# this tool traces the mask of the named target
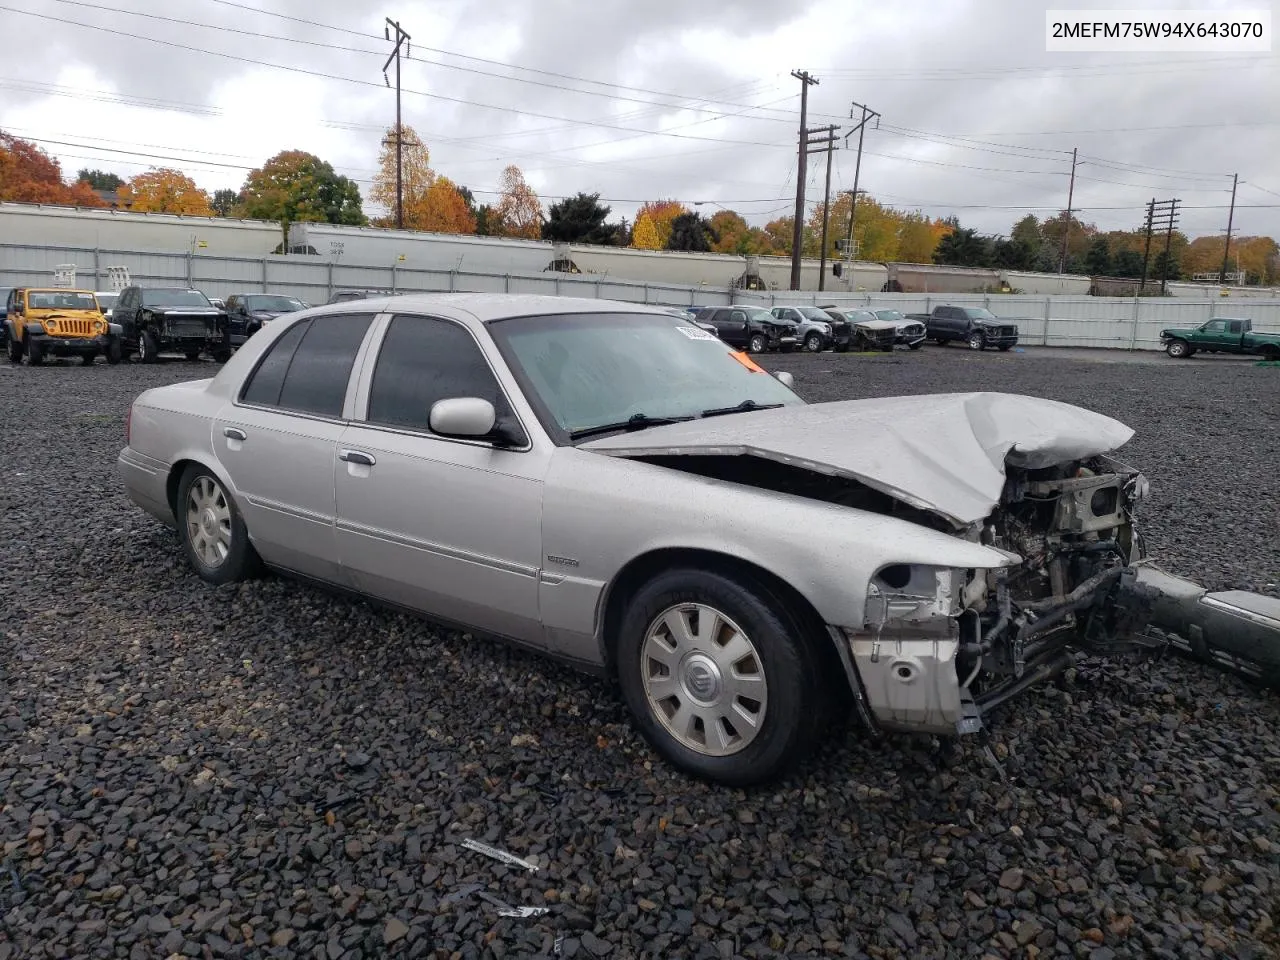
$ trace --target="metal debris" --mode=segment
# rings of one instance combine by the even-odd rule
[[[462,841],[462,846],[469,849],[510,865],[521,867],[531,872],[535,872],[539,869],[537,865],[505,851],[500,850],[477,841],[467,838]]]
[[[464,886],[446,896],[440,901],[442,905],[449,904],[460,901],[471,895],[484,889],[483,884],[477,883],[472,883]]]
[[[517,918],[522,919],[535,916],[540,916],[549,912],[549,907],[538,907],[524,906],[514,907],[486,892],[480,892],[481,898],[498,907],[498,916]]]

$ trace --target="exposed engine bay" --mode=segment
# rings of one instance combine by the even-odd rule
[[[882,568],[868,586],[865,624],[840,629],[835,637],[852,680],[861,686],[859,704],[864,720],[879,728],[940,733],[976,733],[994,708],[1071,666],[1076,652],[1105,655],[1175,649],[1256,677],[1274,675],[1280,667],[1280,601],[1252,594],[1211,594],[1192,582],[1163,573],[1151,565],[1133,513],[1150,488],[1142,474],[1104,454],[1033,469],[1006,463],[999,503],[985,519],[963,527],[940,513],[919,507],[855,480],[757,456],[648,454],[637,459],[699,475],[889,515],[1017,555],[1022,562],[994,570],[957,570],[940,567],[893,565]],[[1161,637],[1147,631],[1154,625],[1169,632]]]

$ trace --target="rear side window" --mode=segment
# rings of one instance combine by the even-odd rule
[[[251,378],[243,394],[243,402],[282,408],[286,410],[336,418],[341,416],[349,379],[357,353],[372,321],[372,315],[330,315],[307,319],[291,327],[270,349]]]
[[[431,406],[439,400],[462,397],[479,397],[492,402],[499,420],[511,413],[502,390],[478,345],[469,331],[457,323],[423,316],[399,315],[392,320],[380,350],[371,385],[367,418],[368,422],[428,431]]]

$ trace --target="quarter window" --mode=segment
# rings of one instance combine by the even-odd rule
[[[492,402],[499,420],[512,414],[499,384],[472,334],[458,323],[423,316],[397,315],[392,320],[380,349],[371,384],[367,420],[373,423],[428,431],[431,407],[439,400],[463,397],[478,397]]]
[[[336,418],[341,416],[349,379],[357,353],[372,321],[372,315],[326,315],[305,320],[291,327],[270,349],[252,376],[243,393],[243,402],[278,407],[287,410]]]

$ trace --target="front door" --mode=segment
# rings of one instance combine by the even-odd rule
[[[323,315],[295,323],[271,345],[238,397],[223,408],[214,422],[212,444],[234,487],[254,546],[266,562],[336,583],[342,579],[334,537],[334,474],[339,440],[344,430],[349,379],[360,348],[374,315]]]
[[[358,589],[445,620],[540,645],[544,643],[537,596],[542,558],[542,494],[548,454],[536,450],[505,448],[487,440],[447,438],[433,432],[428,421],[432,405],[443,398],[478,397],[492,401],[501,419],[513,420],[514,413],[473,333],[460,323],[426,316],[398,315],[391,319],[370,374],[366,410],[342,432],[336,478],[337,544],[345,574]]]

